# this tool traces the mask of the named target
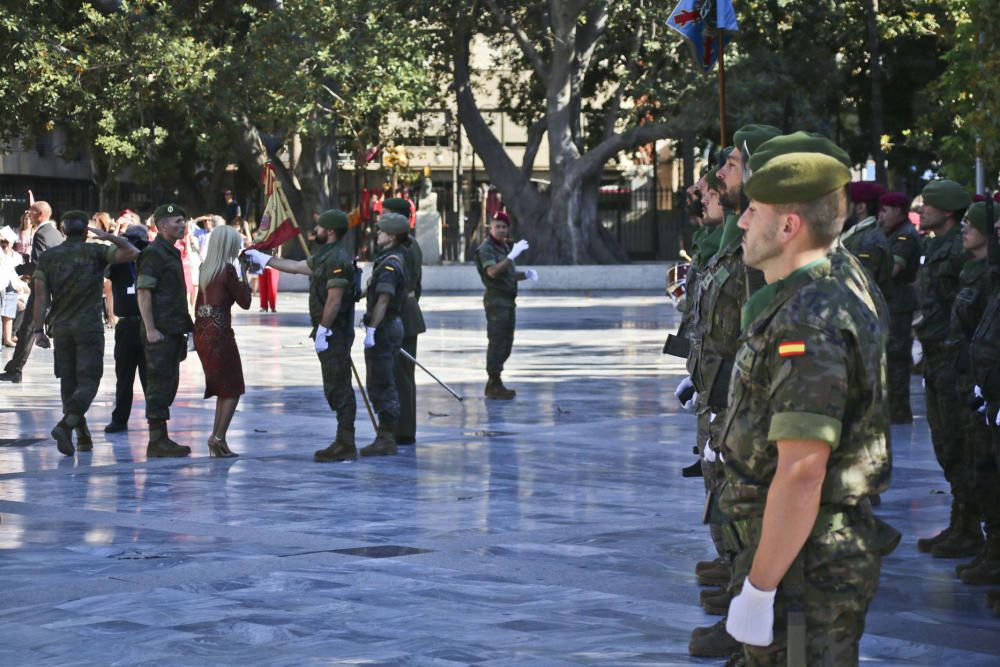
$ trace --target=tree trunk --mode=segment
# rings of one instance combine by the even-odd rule
[[[876,181],[882,184],[886,184],[886,173],[885,158],[881,146],[881,139],[883,132],[882,76],[880,52],[880,41],[877,22],[877,16],[879,11],[878,0],[865,0],[865,6],[869,48],[870,63],[871,95],[871,152],[876,165]]]

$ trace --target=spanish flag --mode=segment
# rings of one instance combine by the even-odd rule
[[[264,168],[262,179],[265,196],[264,211],[254,237],[254,243],[249,247],[258,250],[269,250],[277,247],[301,233],[295,220],[294,215],[284,195],[272,164],[268,162]]]
[[[806,345],[804,341],[786,341],[780,343],[778,347],[778,353],[779,357],[784,358],[804,355],[806,352]]]

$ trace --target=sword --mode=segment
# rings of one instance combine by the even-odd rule
[[[358,385],[359,390],[363,399],[374,428],[377,433],[378,431],[378,426],[368,397],[356,367],[352,358],[350,362],[353,373]]]
[[[412,356],[404,349],[400,348],[399,353],[412,362],[426,373],[439,384],[454,397],[461,402],[464,400],[462,396],[455,392],[452,388],[442,381]]]

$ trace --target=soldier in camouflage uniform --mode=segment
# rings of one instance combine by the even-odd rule
[[[862,297],[835,273],[828,254],[846,215],[845,185],[851,172],[833,157],[815,153],[789,153],[772,158],[749,179],[746,190],[752,203],[739,224],[745,230],[744,257],[747,265],[763,270],[768,285],[754,294],[743,308],[741,340],[730,390],[729,411],[720,436],[726,479],[720,502],[735,541],[741,545],[733,576],[742,586],[729,607],[727,630],[745,645],[745,660],[750,665],[807,664],[856,665],[866,612],[877,586],[881,557],[893,548],[900,535],[871,515],[867,497],[886,489],[890,473],[884,398],[884,346],[875,302]],[[802,654],[787,656],[794,647],[803,647]]]
[[[903,192],[888,192],[880,198],[880,212],[879,223],[889,243],[893,258],[892,278],[883,292],[890,311],[889,338],[887,348],[887,363],[890,418],[892,424],[912,424],[912,414],[910,404],[910,381],[912,368],[913,318],[917,305],[917,295],[914,285],[920,265],[921,245],[919,234],[913,224],[908,220],[909,200]]]
[[[960,184],[947,180],[937,180],[928,184],[922,191],[924,203],[921,213],[921,229],[935,234],[925,240],[920,279],[921,317],[915,328],[923,350],[925,395],[927,414],[935,455],[951,488],[952,506],[949,527],[932,537],[918,539],[917,546],[921,552],[933,552],[935,546],[950,539],[962,542],[973,540],[978,530],[978,517],[966,472],[961,466],[964,438],[961,414],[966,408],[958,395],[956,374],[952,359],[945,347],[954,302],[960,286],[960,273],[968,255],[962,246],[959,223],[972,200],[969,194]],[[978,543],[971,551],[971,556],[978,548]]]
[[[422,267],[422,250],[412,233],[407,233],[405,239],[400,242],[405,254],[405,270],[407,278],[407,298],[401,314],[403,329],[403,340],[400,348],[416,358],[417,353],[417,337],[426,331],[426,327],[419,304],[421,293]],[[416,401],[415,364],[402,355],[398,355],[394,369],[394,376],[400,404],[400,416],[396,426],[395,438],[398,445],[410,445],[415,443],[416,425]],[[411,205],[408,200],[400,198],[391,198],[383,201],[383,209],[410,217]]]
[[[484,393],[488,399],[510,400],[516,395],[515,391],[504,386],[501,376],[506,361],[511,354],[516,321],[516,310],[517,282],[526,279],[537,280],[538,276],[534,270],[518,271],[513,261],[528,248],[528,241],[519,240],[511,246],[508,239],[510,220],[506,213],[501,212],[490,222],[488,238],[476,249],[475,259],[477,270],[486,289],[484,297],[484,308],[486,313],[488,345],[486,359],[486,368],[489,377]]]
[[[102,318],[104,270],[109,264],[132,261],[138,256],[138,250],[123,237],[117,237],[97,229],[90,229],[99,240],[110,241],[111,245],[86,243],[89,215],[81,210],[64,213],[61,220],[67,241],[46,251],[39,257],[34,275],[34,321],[40,326],[35,329],[36,342],[46,348],[45,335],[40,324],[44,321],[54,342],[55,375],[59,378],[63,417],[51,432],[59,451],[68,457],[74,455],[73,430],[77,435],[77,446],[81,452],[91,451],[93,446],[85,415],[98,390],[103,371],[104,329]]]
[[[880,197],[885,193],[885,189],[879,184],[871,182],[853,182],[847,187],[851,204],[844,230],[841,235],[841,243],[859,260],[871,279],[884,295],[890,286],[893,269],[893,260],[890,245],[878,225],[877,218]]]
[[[970,343],[985,312],[991,293],[992,276],[987,260],[987,238],[993,233],[984,202],[976,202],[968,209],[962,229],[963,247],[971,254],[960,275],[960,287],[953,307],[950,330],[945,346],[956,368],[960,400],[974,409],[964,410],[961,415],[965,428],[965,446],[962,464],[971,485],[977,511],[986,524],[987,544],[981,547],[974,561],[957,567],[956,572],[964,583],[977,585],[1000,584],[1000,506],[996,502],[1000,479],[997,475],[992,450],[990,428],[979,410],[982,390],[977,390],[970,357]],[[975,544],[983,545],[977,520],[976,526],[970,526],[965,540],[945,541],[935,546],[931,554],[948,557],[953,552],[962,552]]]
[[[361,456],[380,456],[397,454],[395,431],[400,412],[399,397],[394,378],[394,368],[403,337],[403,327],[400,317],[406,302],[408,282],[405,270],[405,251],[400,243],[409,231],[409,218],[387,210],[379,217],[377,240],[380,250],[374,261],[373,272],[367,288],[367,311],[362,320],[367,330],[364,343],[367,374],[366,384],[371,401],[379,419],[376,440],[361,450]]]
[[[178,391],[180,363],[187,357],[187,334],[194,328],[188,308],[185,280],[180,254],[173,244],[184,236],[186,228],[185,213],[178,204],[165,204],[156,209],[153,216],[159,230],[156,239],[143,250],[137,263],[136,290],[143,326],[141,333],[147,367],[146,412],[149,428],[149,441],[147,447],[147,457],[182,457],[190,454],[190,447],[178,444],[169,438],[166,425],[170,417],[169,409]]]
[[[246,255],[253,263],[289,273],[295,273],[309,276],[309,311],[313,329],[310,335],[314,340],[314,347],[320,363],[325,399],[337,417],[336,438],[329,446],[314,453],[316,462],[333,462],[357,459],[355,436],[356,398],[352,386],[350,353],[354,338],[355,289],[355,269],[352,253],[343,239],[349,228],[349,218],[343,211],[331,209],[320,215],[316,222],[315,237],[319,250],[306,260],[288,260],[254,250],[246,250]]]

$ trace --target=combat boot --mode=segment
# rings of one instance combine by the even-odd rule
[[[700,573],[696,572],[696,580],[699,585],[706,586],[715,586],[724,587],[728,585],[731,579],[731,571],[728,565],[719,560],[717,567],[702,570]]]
[[[75,452],[74,446],[72,440],[72,428],[66,423],[64,418],[52,429],[51,434],[56,441],[58,451],[66,456],[73,456]]]
[[[946,559],[973,556],[983,547],[984,541],[980,521],[977,513],[971,508],[961,502],[958,518],[954,528],[947,537],[933,546],[931,552],[932,557]]]
[[[710,561],[697,561],[695,568],[695,574],[698,575],[704,573],[705,571],[725,568],[726,566],[721,558],[717,558]]]
[[[1000,584],[1000,535],[989,534],[985,549],[981,552],[983,557],[978,564],[974,564],[963,570],[959,577],[963,583],[974,585],[993,585]]]
[[[326,448],[315,452],[314,456],[314,460],[318,462],[329,462],[352,461],[357,459],[358,454],[355,442],[355,434],[353,429],[348,430],[347,428],[338,425],[336,439]]]
[[[701,605],[706,612],[711,615],[724,616],[728,613],[728,609],[732,598],[728,591],[724,588],[702,590],[699,595],[699,600]]]
[[[365,457],[395,455],[397,452],[397,446],[394,435],[394,427],[384,421],[379,424],[375,440],[367,446],[361,449],[360,454]]]
[[[75,432],[77,437],[77,442],[76,446],[79,452],[90,452],[93,448],[93,441],[85,418],[81,417],[75,428]]]
[[[504,400],[510,400],[514,398],[516,391],[507,388],[503,385],[500,374],[490,375],[485,390],[485,395],[487,399]]]
[[[705,628],[697,628],[693,631],[689,645],[689,655],[696,657],[706,657],[727,658],[742,649],[742,644],[733,638],[726,630],[725,625],[726,619],[724,618],[713,625]]]
[[[147,447],[147,458],[181,457],[188,456],[191,452],[190,447],[180,445],[172,440],[168,437],[167,426],[165,420],[149,420],[149,441]]]
[[[953,499],[952,501],[950,517],[948,526],[933,537],[917,539],[917,545],[918,551],[929,554],[935,545],[947,538],[955,526],[958,520],[959,510],[959,503]]]

